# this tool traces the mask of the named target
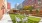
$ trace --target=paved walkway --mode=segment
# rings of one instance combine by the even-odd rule
[[[42,23],[42,16],[41,19],[39,23]]]
[[[1,18],[0,23],[13,23],[11,19],[9,14],[4,14],[2,20]]]

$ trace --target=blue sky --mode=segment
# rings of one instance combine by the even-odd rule
[[[14,8],[16,3],[20,3],[19,4],[23,2],[25,0],[8,0],[9,3],[11,3],[11,8]]]

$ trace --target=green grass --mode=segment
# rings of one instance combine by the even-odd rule
[[[15,17],[15,16],[21,18],[19,19],[23,20],[21,19],[25,17],[23,15],[15,14],[10,14],[11,20],[12,18],[13,23],[16,22]]]
[[[28,17],[28,23],[39,23],[40,19],[41,18],[30,17]]]
[[[10,14],[10,16],[12,19],[13,20],[14,20],[16,15],[16,17],[20,17],[20,19],[25,17],[23,15],[15,14]]]
[[[27,23],[38,23],[40,20],[40,18],[30,17],[28,17]],[[22,18],[26,17],[25,16],[20,14],[21,15],[17,14],[10,14],[10,16],[13,22],[14,23],[16,22],[15,17],[15,16],[20,18],[22,20]],[[21,21],[21,22],[22,22],[22,21]]]

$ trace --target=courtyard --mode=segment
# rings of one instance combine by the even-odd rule
[[[21,14],[19,15],[19,14],[10,14],[10,16],[13,22],[13,23],[16,23],[17,22],[17,23],[39,23],[41,19],[41,18],[36,18],[37,17],[27,16],[27,19],[26,19],[26,16],[23,15]],[[16,16],[18,19],[22,21],[17,22],[17,20],[16,20]],[[23,21],[25,21],[23,22]],[[19,18],[18,17],[19,17]],[[25,19],[25,20],[24,19]]]

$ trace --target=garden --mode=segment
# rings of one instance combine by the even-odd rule
[[[40,19],[41,18],[39,18],[28,16],[27,17],[21,14],[20,15],[18,14],[10,14],[11,20],[12,18],[13,23],[39,23]]]

